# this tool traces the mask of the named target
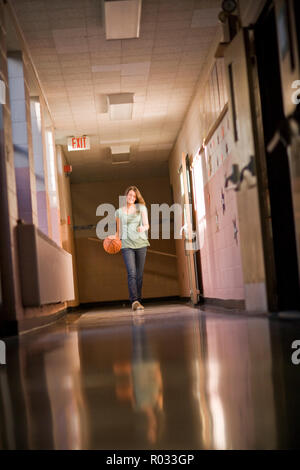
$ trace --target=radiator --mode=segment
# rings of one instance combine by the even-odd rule
[[[18,253],[22,298],[22,302],[25,307],[41,306],[45,304],[62,302],[74,299],[74,285],[73,276],[72,255],[60,247],[32,224],[19,223],[16,228],[17,232],[18,246]]]

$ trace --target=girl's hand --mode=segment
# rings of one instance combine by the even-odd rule
[[[106,238],[110,239],[117,239],[118,238],[116,234],[115,235],[111,235]]]
[[[137,229],[138,232],[144,232],[145,230],[146,229],[142,226],[139,226]]]

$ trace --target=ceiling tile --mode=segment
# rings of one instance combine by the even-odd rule
[[[140,35],[137,39],[106,41],[105,28],[100,0],[11,0],[14,5],[55,121],[57,139],[61,142],[71,164],[76,163],[78,170],[76,180],[99,178],[116,178],[127,173],[119,167],[117,174],[110,162],[107,145],[101,145],[100,141],[132,140],[132,161],[128,166],[128,176],[134,170],[148,174],[167,170],[167,158],[174,144],[191,99],[194,94],[203,63],[216,33],[221,28],[217,21],[220,4],[220,0],[143,0]],[[134,92],[133,120],[110,122],[108,112],[102,112],[107,93]],[[80,133],[94,135],[90,152],[67,153],[66,137]],[[152,170],[149,165],[150,161],[158,165]]]
[[[204,9],[194,10],[192,20],[191,27],[194,28],[206,27],[215,26],[218,24],[218,15],[220,11],[220,8],[206,8],[208,9]]]

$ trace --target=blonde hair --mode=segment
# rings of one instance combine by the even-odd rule
[[[132,190],[134,191],[136,195],[136,199],[135,204],[142,204],[146,206],[145,200],[144,199],[141,194],[141,193],[136,186],[129,186],[125,191],[124,195],[125,195],[126,197],[130,190]]]

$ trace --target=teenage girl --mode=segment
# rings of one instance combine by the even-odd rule
[[[132,306],[132,310],[143,310],[144,308],[141,302],[141,298],[143,278],[143,273],[147,249],[150,244],[148,240],[147,233],[149,226],[146,204],[140,192],[136,186],[130,186],[125,190],[126,201],[126,205],[116,210],[115,213],[117,228],[116,234],[107,237],[111,239],[121,239],[122,246],[121,250],[127,271],[129,298]]]

